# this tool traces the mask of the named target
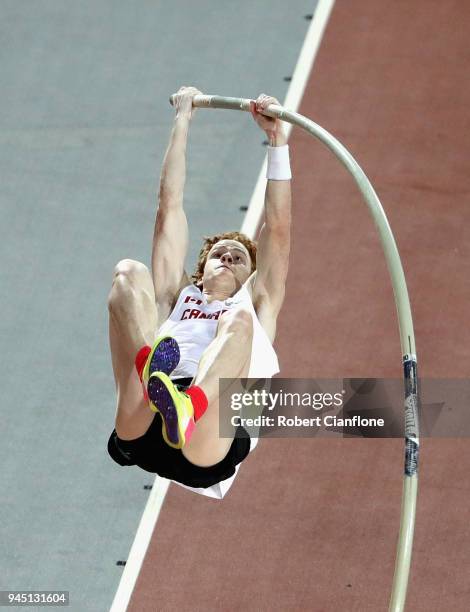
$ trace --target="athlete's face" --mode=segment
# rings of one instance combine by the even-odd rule
[[[209,252],[204,269],[203,279],[203,285],[212,284],[217,284],[220,288],[236,290],[247,280],[251,273],[251,268],[252,262],[247,248],[241,243],[235,240],[224,239],[218,242],[213,246]]]

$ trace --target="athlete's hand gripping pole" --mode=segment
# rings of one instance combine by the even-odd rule
[[[201,94],[203,95],[195,95],[193,99],[193,107],[198,108],[212,108],[236,110],[250,112],[250,104],[256,102],[255,100],[239,98],[224,97],[220,96]],[[263,110],[262,114],[275,118],[283,119],[286,112],[286,109],[281,106],[272,104]],[[169,99],[172,106],[174,105],[174,98],[176,94],[173,94]]]

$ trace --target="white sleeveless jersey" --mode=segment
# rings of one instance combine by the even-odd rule
[[[248,378],[269,378],[280,371],[277,356],[265,331],[262,327],[255,312],[249,292],[244,286],[233,296],[224,301],[213,301],[209,304],[199,288],[194,285],[189,285],[182,290],[174,307],[169,317],[158,330],[158,335],[169,335],[177,340],[181,355],[180,362],[177,367],[172,373],[171,378],[193,377],[196,373],[199,362],[205,349],[215,337],[219,318],[227,310],[243,307],[253,314],[253,337],[251,358]]]
[[[171,375],[172,379],[194,376],[203,352],[216,335],[218,321],[223,312],[238,307],[243,307],[253,314],[253,338],[250,365],[248,378],[270,378],[280,371],[277,356],[265,331],[262,327],[255,312],[249,292],[244,286],[233,296],[224,301],[214,301],[209,304],[200,289],[193,285],[189,285],[182,290],[174,307],[169,317],[158,330],[158,335],[170,335],[177,340],[180,350],[181,357],[178,365]],[[173,480],[178,485],[201,495],[218,499],[222,499],[233,484],[240,467],[240,463],[235,468],[235,475],[210,487],[204,488],[198,488],[190,487]],[[250,451],[252,453],[258,442],[258,438],[252,436]]]

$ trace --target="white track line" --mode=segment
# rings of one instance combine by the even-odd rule
[[[169,486],[170,481],[156,476],[133,543],[116,593],[109,612],[125,612],[127,608],[147,550],[149,543]],[[334,0],[319,0],[315,9],[315,13],[305,39],[283,106],[289,110],[296,111],[300,103],[330,14],[334,4]],[[266,160],[265,158],[242,226],[241,231],[251,237],[255,236],[262,216],[266,183]],[[286,124],[287,136],[292,128],[291,124]]]
[[[142,565],[149,543],[169,486],[170,481],[162,478],[157,475],[154,482],[136,534],[113,601],[110,612],[125,612],[126,610]]]

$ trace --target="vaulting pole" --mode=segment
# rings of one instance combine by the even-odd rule
[[[411,310],[403,269],[396,244],[386,216],[379,199],[365,173],[346,148],[327,131],[309,119],[295,112],[290,111],[279,105],[271,105],[263,111],[264,115],[277,118],[303,129],[327,146],[352,176],[364,198],[378,230],[389,271],[393,288],[398,319],[402,354],[405,394],[405,460],[401,515],[395,569],[389,608],[389,612],[403,612],[405,604],[412,550],[418,486],[419,434],[418,413],[418,393],[417,360]],[[210,95],[196,95],[193,100],[193,106],[199,108],[213,108],[246,111],[250,111],[250,103],[254,100]],[[172,96],[169,103],[173,103]]]

